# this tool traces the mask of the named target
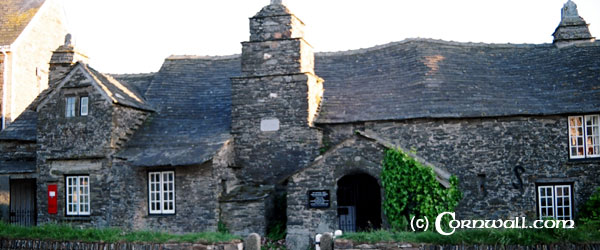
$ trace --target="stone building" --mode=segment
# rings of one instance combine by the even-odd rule
[[[2,161],[31,169],[35,178],[37,223],[64,222],[86,226],[111,226],[179,232],[216,230],[220,223],[241,236],[254,231],[264,235],[270,223],[283,218],[287,224],[287,243],[290,249],[306,249],[314,234],[339,229],[350,231],[386,227],[386,219],[382,212],[381,165],[385,149],[398,147],[415,151],[414,158],[435,170],[441,185],[446,186],[449,175],[457,175],[464,197],[456,210],[460,218],[552,217],[559,219],[575,218],[578,206],[587,199],[600,180],[600,112],[599,43],[594,40],[572,1],[566,2],[553,44],[526,45],[460,43],[426,39],[411,39],[360,50],[313,54],[311,45],[303,39],[303,22],[276,0],[250,18],[250,40],[242,43],[242,55],[216,57],[170,56],[157,73],[132,75],[105,75],[77,59],[83,58],[69,42],[57,49],[50,62],[50,87],[39,95],[16,121],[0,134]],[[6,192],[12,197],[21,194]]]
[[[0,131],[12,123],[15,118],[20,116],[41,91],[47,88],[49,68],[48,64],[53,50],[63,43],[66,32],[66,21],[60,1],[54,0],[2,0],[0,6]],[[35,133],[27,134],[23,133],[15,134],[8,131],[1,136],[11,138],[3,141],[0,146],[0,152],[20,151],[15,161],[3,153],[0,157],[0,189],[7,192],[0,196],[0,214],[9,221],[9,207],[12,203],[14,220],[17,213],[25,217],[26,224],[35,223],[35,200],[34,191],[36,174],[35,167],[35,143]],[[13,200],[9,200],[9,188],[13,192],[21,192],[23,199],[12,196]],[[31,119],[31,113],[25,112],[21,120]],[[22,126],[33,126],[29,124],[14,124],[13,129]],[[26,215],[21,211],[28,211]]]

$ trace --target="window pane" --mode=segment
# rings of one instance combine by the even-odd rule
[[[75,104],[76,98],[74,97],[67,97],[66,99],[65,112],[65,116],[68,117],[74,117],[75,115]]]
[[[584,142],[584,135],[583,116],[573,116],[568,118],[569,120],[569,146],[571,147],[570,154],[571,158],[581,158],[585,157]]]
[[[88,104],[89,98],[87,97],[81,97],[80,100],[80,115],[83,116],[87,116],[88,114]]]

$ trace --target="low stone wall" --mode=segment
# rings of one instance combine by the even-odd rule
[[[185,250],[189,249],[198,250],[243,250],[243,243],[240,241],[236,241],[228,243],[209,244],[191,243],[165,243],[161,244],[155,243],[97,243],[75,242],[70,242],[35,240],[0,239],[0,250],[17,249],[51,249],[104,250]]]
[[[600,243],[590,244],[576,244],[564,243],[545,245],[524,246],[512,245],[455,245],[443,245],[421,244],[397,242],[383,242],[370,244],[360,243],[355,243],[350,240],[342,239],[336,239],[334,242],[334,249],[350,249],[354,250],[363,249],[378,249],[382,250],[391,249],[398,250],[396,249],[417,250],[461,250],[465,249],[474,250],[494,250],[498,249],[507,250],[520,250],[524,249],[526,250],[533,249],[547,249],[558,250],[563,249],[567,250],[574,249],[579,249],[600,250]]]

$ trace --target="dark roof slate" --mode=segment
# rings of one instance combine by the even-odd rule
[[[2,0],[0,3],[0,46],[11,45],[23,31],[45,1],[43,0]]]
[[[486,44],[459,43],[425,39],[413,39],[356,51],[317,54],[315,60],[315,73],[324,79],[324,100],[316,123],[338,123],[364,121],[422,118],[485,117],[519,115],[544,115],[595,112],[600,111],[600,59],[600,42],[585,44],[559,49],[550,44],[534,45]]]
[[[8,140],[31,141],[36,141],[37,112],[29,110],[25,110],[18,118],[5,129],[0,132],[0,140]]]
[[[214,57],[173,56],[166,59],[161,69],[155,75],[145,94],[146,100],[158,111],[153,114],[135,134],[118,156],[129,159],[134,166],[144,166],[185,165],[201,163],[210,159],[213,155],[230,137],[231,89],[230,77],[239,75],[241,71],[239,56]]]
[[[120,82],[123,83],[129,84],[129,86],[133,87],[139,93],[145,93],[145,92],[148,88],[155,74],[156,73],[143,73],[139,74],[108,74]]]
[[[119,81],[109,75],[101,73],[92,68],[87,65],[80,63],[76,63],[82,65],[85,70],[92,75],[96,82],[104,87],[103,91],[107,93],[114,103],[149,111],[153,110],[149,104],[146,101],[143,96],[138,90],[138,88],[131,85],[125,81]]]

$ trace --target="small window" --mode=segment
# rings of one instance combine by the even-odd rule
[[[66,179],[66,214],[76,216],[83,216],[90,215],[90,205],[89,182],[89,176],[67,176]]]
[[[541,185],[537,187],[538,193],[538,203],[539,219],[547,219],[568,220],[572,219],[572,206],[571,185],[563,185]]]
[[[65,116],[66,117],[74,117],[75,115],[75,108],[76,98],[74,97],[67,97],[66,100],[65,111],[66,109]]]
[[[149,214],[175,214],[175,182],[174,171],[162,171],[160,172],[149,172],[148,190],[149,198]]]
[[[569,146],[570,158],[573,159],[600,157],[600,128],[599,115],[588,115],[584,116],[572,116],[568,118],[569,122]]]
[[[80,100],[80,116],[87,116],[88,114],[88,103],[89,99],[86,95],[86,97],[81,97]]]

